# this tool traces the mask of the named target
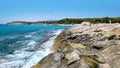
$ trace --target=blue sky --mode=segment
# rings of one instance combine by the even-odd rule
[[[112,17],[120,17],[120,0],[0,0],[0,23],[4,23],[12,21],[34,21],[49,20],[53,20],[67,18],[78,18],[95,17],[107,17],[105,16]]]

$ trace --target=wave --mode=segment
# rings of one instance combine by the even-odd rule
[[[42,50],[41,47],[36,51],[26,51],[26,49],[24,48],[20,50],[17,50],[13,53],[15,54],[11,54],[4,57],[7,58],[8,61],[7,62],[3,62],[0,64],[0,68],[29,68],[34,65],[38,63],[44,56],[48,55],[51,51],[49,49],[53,43],[54,40],[56,36],[60,33],[61,33],[62,30],[57,30],[59,31],[54,31],[53,35],[55,36],[50,37],[46,42],[41,45],[42,46]],[[33,46],[37,43],[35,41],[31,41],[28,45],[27,49],[31,48],[29,47],[35,47]]]
[[[28,38],[32,36],[31,35],[27,35],[24,37]]]

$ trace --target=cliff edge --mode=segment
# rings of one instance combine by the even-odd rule
[[[120,66],[120,24],[81,24],[77,26],[69,29],[66,29],[55,38],[53,46],[51,48],[52,52],[53,50],[54,52],[45,57],[41,60],[35,65],[31,67],[34,68],[119,68]]]

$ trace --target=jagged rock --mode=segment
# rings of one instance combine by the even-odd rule
[[[71,53],[66,54],[66,57],[64,58],[68,59],[68,64],[69,64],[76,61],[80,60],[79,54],[80,54],[78,50],[75,50]]]
[[[59,61],[66,56],[64,54],[62,51],[57,51],[59,50],[56,51],[52,54],[54,54],[54,59],[55,61]]]
[[[54,42],[53,46],[51,48],[54,52],[51,54],[42,59],[37,65],[33,66],[33,68],[119,68],[120,66],[120,24],[97,24],[83,25],[84,24],[68,29],[66,29],[61,33],[58,35]]]

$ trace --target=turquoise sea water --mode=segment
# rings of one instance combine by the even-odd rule
[[[46,25],[0,25],[0,58],[8,59],[9,63],[4,62],[0,64],[0,67],[7,68],[11,68],[15,66],[17,67],[15,68],[29,68],[29,65],[26,64],[29,62],[31,65],[32,63],[31,61],[27,61],[25,60],[27,59],[31,60],[33,56],[34,59],[38,53],[42,54],[41,55],[37,57],[39,57],[43,54],[41,53],[40,52],[44,52],[46,51],[43,51],[43,49],[46,50],[44,46],[51,46],[51,43],[53,43],[53,40],[57,34],[59,34],[62,29],[66,28],[70,28],[72,26],[60,26],[50,25],[52,26]],[[16,63],[13,63],[13,61],[18,63],[14,64]],[[41,56],[43,57],[45,55]],[[37,61],[39,60],[37,59],[36,59]],[[4,66],[8,65],[7,66],[7,67]],[[23,63],[25,64],[20,64]],[[39,51],[40,51],[39,53],[38,51]],[[18,57],[19,55],[19,59]],[[24,59],[25,57],[26,59]],[[50,39],[51,38],[53,39]]]

